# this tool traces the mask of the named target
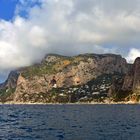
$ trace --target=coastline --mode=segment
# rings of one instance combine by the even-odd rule
[[[126,102],[105,102],[107,103],[99,102],[83,102],[69,103],[46,103],[38,102],[34,103],[28,102],[10,102],[0,103],[0,105],[117,105],[118,104],[127,105],[131,104],[129,105],[135,105],[140,104],[139,102],[135,102],[130,101]]]

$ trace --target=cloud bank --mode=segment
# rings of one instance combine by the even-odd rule
[[[25,0],[20,0],[20,5],[17,6],[13,20],[11,21],[0,20],[0,71],[2,74],[7,71],[20,67],[30,65],[41,60],[44,55],[48,53],[57,53],[67,55],[75,55],[81,53],[118,53],[126,57],[129,62],[133,62],[136,57],[140,55],[139,44],[140,46],[140,7],[140,0],[110,0],[106,1],[102,0],[31,0],[30,3],[31,6],[28,7],[29,3]],[[20,13],[24,12],[23,11],[27,13],[27,17],[22,17]],[[38,4],[31,4],[33,3],[40,3]]]

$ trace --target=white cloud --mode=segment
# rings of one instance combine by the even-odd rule
[[[140,57],[140,49],[138,49],[132,48],[129,53],[127,57],[128,58],[126,58],[129,63],[133,63],[136,58],[139,57]]]
[[[120,53],[124,56],[127,56],[126,52],[127,53],[131,47],[137,48],[140,43],[139,37],[140,37],[140,0],[110,0],[106,1],[102,0],[40,0],[33,0],[30,2],[42,2],[41,6],[34,5],[32,8],[28,7],[28,2],[25,0],[20,0],[21,5],[17,5],[17,8],[15,16],[12,22],[8,21],[1,20],[0,23],[0,71],[5,70],[9,70],[23,66],[29,65],[41,60],[43,56],[47,53],[59,53],[67,55],[72,55],[80,53]],[[135,57],[140,55],[133,48],[126,59],[131,63],[135,58]],[[28,17],[26,20],[18,15],[23,9],[28,13]]]
[[[39,47],[43,46],[47,44],[47,40],[45,35],[45,31],[40,27],[38,26],[34,26],[31,28],[31,32],[30,30],[28,37],[31,42],[30,41],[31,45],[31,46],[38,47]]]

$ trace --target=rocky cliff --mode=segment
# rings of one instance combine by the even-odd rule
[[[113,82],[121,79],[121,85],[123,89],[128,89],[128,85],[133,86],[133,89],[139,89],[139,80],[136,80],[134,77],[139,77],[139,70],[138,62],[139,64],[139,59],[135,62],[133,70],[136,69],[135,74],[129,73],[131,66],[127,64],[126,60],[119,55],[109,54],[105,54],[101,55],[97,54],[86,54],[70,57],[53,54],[50,54],[45,56],[45,57],[40,64],[36,64],[30,67],[22,68],[10,73],[8,78],[0,87],[1,91],[0,94],[0,98],[1,102],[29,102],[33,103],[37,102],[46,103],[56,103],[79,102],[84,102],[99,101],[97,102],[108,100],[109,96],[108,92],[111,91],[111,96],[114,90],[110,90]],[[52,81],[54,81],[57,83],[52,84]],[[133,81],[130,77],[134,78]],[[132,85],[132,80],[134,84]]]
[[[110,89],[110,95],[116,97],[113,99],[120,100],[128,101],[139,102],[140,100],[140,58],[138,57],[135,61],[133,65],[131,66],[129,71],[128,72],[125,76],[125,77],[117,81],[116,79],[115,81],[112,85]]]

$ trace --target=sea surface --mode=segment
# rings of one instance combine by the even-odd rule
[[[0,105],[0,140],[140,140],[140,105]]]

